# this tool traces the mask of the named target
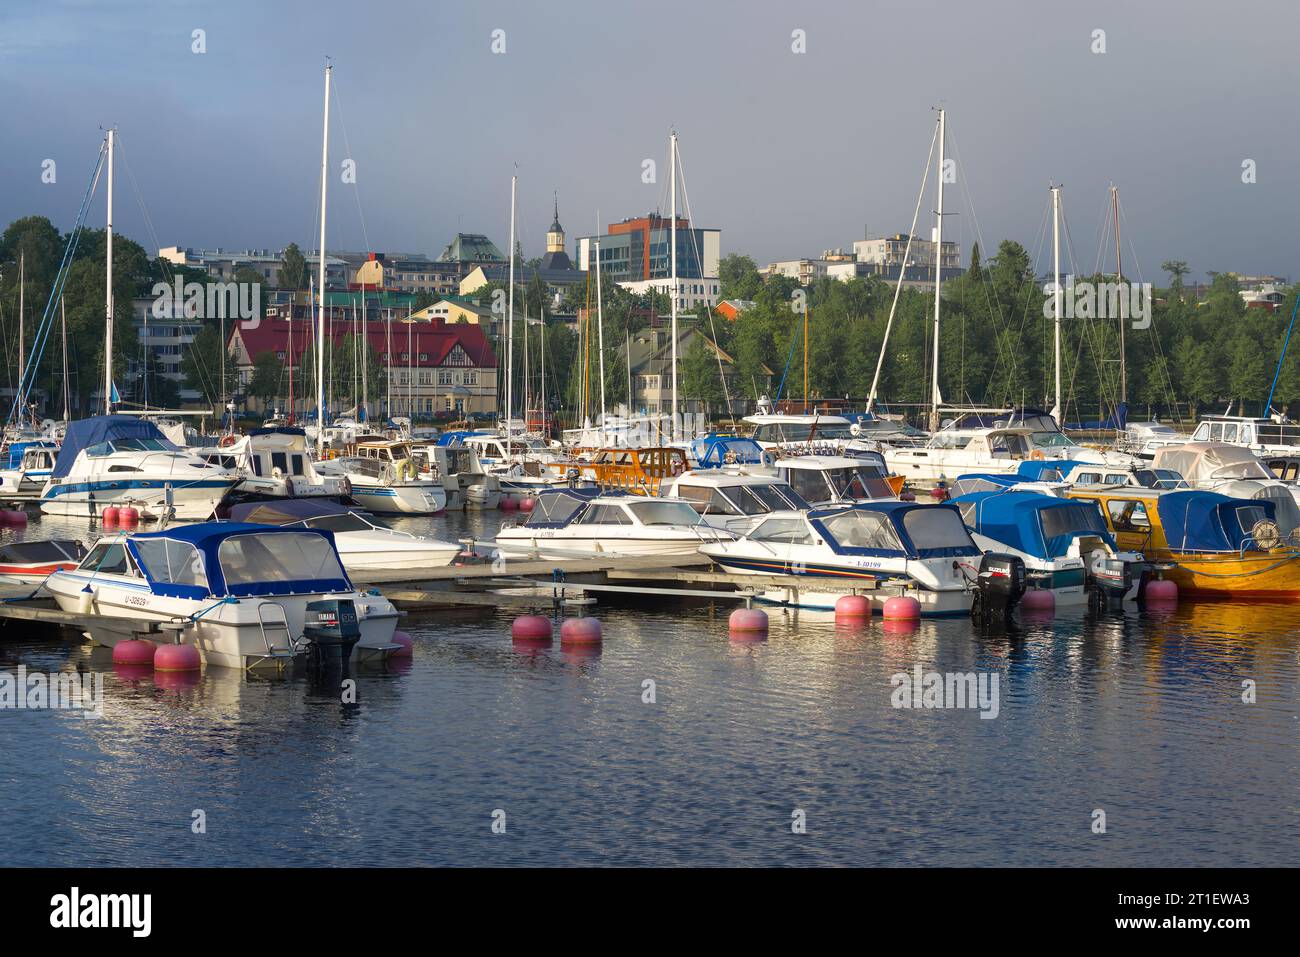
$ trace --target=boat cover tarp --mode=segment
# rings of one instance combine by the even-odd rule
[[[1170,549],[1176,551],[1205,552],[1239,551],[1251,541],[1250,530],[1258,519],[1261,508],[1268,520],[1275,521],[1275,508],[1271,501],[1238,499],[1202,490],[1167,492],[1157,498],[1157,511]]]
[[[690,451],[698,466],[704,468],[716,468],[731,464],[761,464],[764,460],[763,448],[752,439],[731,435],[719,435],[714,432],[691,441]]]
[[[108,415],[73,421],[69,425],[52,472],[53,478],[63,478],[68,475],[78,455],[84,448],[119,439],[155,439],[169,450],[178,451],[178,447],[164,436],[154,423],[134,416],[122,415]]]
[[[281,500],[243,503],[231,506],[229,518],[235,522],[278,525],[301,521],[309,518],[347,513],[355,510],[336,502],[322,501],[315,498],[293,499],[286,498]]]
[[[1099,538],[1112,548],[1116,547],[1097,504],[1091,501],[1065,499],[1025,490],[1011,491],[985,491],[959,496],[952,503],[960,509],[967,526],[977,533],[1020,552],[1045,561],[1065,556],[1078,535],[1087,535]]]
[[[1248,448],[1224,443],[1198,442],[1154,450],[1153,468],[1169,469],[1180,473],[1190,483],[1196,484],[1233,479],[1248,479],[1265,480],[1276,478],[1263,462]]]
[[[242,597],[347,591],[353,590],[337,553],[333,533],[322,529],[273,527],[259,524],[228,522],[204,522],[190,525],[179,525],[163,531],[133,534],[127,540],[129,548],[144,571],[154,593],[188,598],[221,597]],[[255,549],[241,542],[240,559],[246,563],[257,563],[260,575],[251,581],[247,569],[241,575],[241,581],[229,583],[221,561],[221,545],[237,536],[278,536],[282,535],[309,536],[310,548],[306,554],[294,551],[295,564],[288,575],[271,548],[263,546],[265,539],[252,543],[261,547]],[[192,546],[202,554],[208,587],[169,581],[160,572],[146,546],[143,558],[141,546],[163,541],[177,542]],[[318,572],[311,576],[299,574],[307,564]]]
[[[808,512],[809,520],[836,553],[919,559],[950,557],[954,558],[979,556],[980,552],[962,523],[960,510],[949,504],[921,504],[896,501],[875,501],[835,507],[816,508]],[[881,547],[869,544],[855,544],[843,535],[837,535],[834,530],[845,526],[842,517],[859,514],[869,518],[878,516],[890,524],[895,534],[896,547]]]

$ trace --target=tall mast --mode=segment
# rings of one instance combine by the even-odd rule
[[[392,365],[391,361],[392,349],[392,334],[391,325],[392,311],[390,306],[386,313],[386,349],[385,362],[386,368],[385,372],[386,394],[386,417],[391,420],[393,416],[392,399]]]
[[[803,350],[803,359],[804,413],[806,414],[808,410],[808,401],[809,397],[808,382],[809,377],[808,356],[808,342],[811,305],[807,302],[804,309]]]
[[[939,379],[941,276],[945,149],[946,126],[945,110],[939,109],[939,159],[937,183],[937,207],[934,252],[935,297],[934,302],[933,331],[932,381],[930,427],[931,432],[939,429],[939,406],[941,402]]]
[[[292,300],[289,305],[287,345],[286,355],[288,362],[289,383],[287,424],[291,426],[295,423],[294,369],[293,344],[293,304]]]
[[[1059,428],[1063,411],[1062,403],[1061,354],[1061,314],[1062,296],[1060,282],[1060,241],[1059,230],[1060,208],[1060,185],[1051,186],[1053,213],[1054,327],[1054,355],[1055,377],[1054,406],[1051,414],[1056,420]]]
[[[113,288],[113,185],[114,163],[115,129],[111,128],[107,131],[107,162],[108,166],[107,187],[106,248],[106,318],[104,404],[105,414],[112,414],[113,374],[112,370],[114,311]]]
[[[606,411],[605,377],[603,335],[603,305],[599,239],[595,243],[597,270],[596,268],[597,302],[598,363],[598,372],[600,379],[601,427],[601,446],[605,445],[607,440],[605,419]]]
[[[66,311],[64,299],[61,294],[60,299],[62,334],[63,379],[64,423],[65,427],[70,421],[70,394],[68,374],[66,320]]]
[[[326,263],[326,224],[328,169],[329,102],[332,65],[327,64],[325,72],[324,116],[322,150],[320,220],[319,265],[317,327],[316,341],[317,377],[317,450],[319,455],[323,450],[325,406],[324,367]]]
[[[678,401],[678,349],[677,304],[678,294],[677,271],[677,227],[676,204],[677,144],[677,135],[673,129],[670,134],[670,203],[671,227],[670,254],[671,262],[670,271],[671,320],[672,402],[672,433],[674,441],[679,437],[680,423]]]
[[[511,182],[511,196],[508,259],[508,282],[507,347],[507,368],[505,434],[509,437],[513,405],[513,305],[515,274],[515,227],[517,175],[513,175]]]
[[[1112,185],[1111,188],[1115,235],[1116,267],[1116,284],[1123,284],[1119,211],[1118,187]],[[1118,318],[1119,330],[1120,403],[1127,403],[1126,351],[1125,346],[1125,317],[1122,313]]]
[[[362,421],[368,423],[369,417],[368,404],[369,400],[368,385],[368,315],[365,300],[365,289],[363,283],[362,290],[362,328],[361,343],[362,351],[361,368],[362,390]]]
[[[18,396],[23,395],[25,355],[24,343],[25,339],[24,319],[25,299],[25,251],[20,251],[19,305],[18,316],[19,321],[18,344]],[[20,412],[18,421],[22,421],[22,413]]]

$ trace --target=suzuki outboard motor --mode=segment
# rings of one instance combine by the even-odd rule
[[[1010,619],[1012,611],[1020,601],[1026,590],[1026,572],[1023,560],[1016,556],[999,553],[988,553],[982,557],[976,582],[975,597],[972,607],[972,617],[981,625],[1005,625]]]

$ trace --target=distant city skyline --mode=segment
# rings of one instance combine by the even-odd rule
[[[115,227],[156,255],[160,247],[316,248],[322,81],[326,54],[335,64],[328,247],[437,255],[457,232],[483,233],[504,250],[508,242],[510,176],[519,173],[518,237],[528,258],[543,256],[556,193],[569,245],[617,220],[668,210],[668,133],[679,132],[686,183],[679,211],[697,226],[722,229],[722,254],[745,253],[758,263],[803,258],[909,228],[937,105],[946,107],[957,180],[946,196],[945,238],[960,243],[963,266],[977,240],[986,259],[1008,237],[1025,245],[1039,271],[1049,266],[1048,182],[1062,182],[1074,273],[1113,268],[1113,251],[1102,241],[1112,181],[1122,190],[1125,273],[1160,284],[1162,260],[1185,260],[1196,279],[1212,270],[1296,277],[1294,224],[1300,207],[1293,165],[1300,134],[1288,120],[1300,70],[1288,47],[1291,8],[1284,3],[1127,5],[1102,2],[1080,9],[1011,2],[966,6],[933,1],[872,9],[851,3],[809,8],[770,2],[622,7],[590,3],[378,4],[359,22],[354,5],[230,3],[220,8],[161,2],[106,5],[12,0],[0,10],[0,71],[7,107],[0,115],[0,223],[36,213],[69,230],[106,124],[121,130]],[[933,175],[916,233],[928,239],[933,221]],[[356,186],[341,181],[341,163],[355,160]],[[103,226],[102,184],[88,223]],[[43,163],[53,159],[56,182],[42,182]],[[656,162],[654,182],[645,183],[646,159]]]

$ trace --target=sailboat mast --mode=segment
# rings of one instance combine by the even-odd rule
[[[603,335],[603,307],[602,284],[600,262],[600,247],[598,239],[595,243],[596,255],[597,316],[598,352],[598,373],[600,380],[601,425],[601,446],[605,445],[607,440],[605,419],[606,411],[606,402]]]
[[[943,211],[946,120],[945,110],[939,109],[939,159],[937,183],[937,207],[934,252],[935,296],[934,302],[933,331],[932,379],[930,430],[937,431],[939,427],[939,407],[941,400],[939,381],[941,274],[942,250]]]
[[[369,418],[368,406],[369,402],[368,383],[368,315],[365,300],[365,291],[363,283],[362,290],[362,333],[361,338],[362,354],[361,367],[362,389],[362,422],[368,422]]]
[[[106,312],[104,402],[105,414],[112,414],[113,373],[112,369],[114,312],[113,289],[113,190],[115,129],[111,128],[107,131],[107,162],[108,168],[107,187],[106,248]]]
[[[21,251],[20,257],[19,299],[18,322],[19,327],[18,334],[18,395],[22,396],[23,392],[25,357],[25,331],[24,322],[25,300],[25,251]],[[21,412],[19,418],[21,422]]]
[[[1112,185],[1111,189],[1115,236],[1116,266],[1116,284],[1123,284],[1119,210],[1118,187]],[[1125,317],[1122,313],[1118,318],[1119,330],[1120,403],[1127,403],[1127,396],[1126,356],[1125,339]]]
[[[327,65],[325,72],[324,119],[323,126],[321,181],[319,264],[319,279],[318,284],[319,304],[317,318],[316,353],[317,365],[317,449],[318,455],[323,452],[325,407],[324,366],[324,352],[325,330],[324,325],[326,274],[326,225],[328,165],[329,100],[332,65]]]
[[[670,134],[670,209],[671,221],[670,260],[671,331],[672,393],[672,435],[674,440],[679,439],[680,425],[678,400],[678,343],[677,308],[678,292],[677,265],[677,225],[676,202],[677,146],[677,135],[674,129]]]
[[[68,374],[67,351],[66,316],[65,300],[61,294],[60,302],[62,337],[63,381],[64,419],[65,429],[70,420],[70,394]]]
[[[295,420],[294,371],[293,346],[293,301],[289,304],[288,327],[288,346],[286,352],[288,363],[289,383],[287,424],[293,425]]]
[[[386,407],[386,417],[391,420],[393,416],[392,399],[392,365],[391,361],[392,351],[392,334],[391,325],[392,311],[390,306],[386,313],[386,352],[385,359]]]
[[[513,405],[513,306],[515,275],[515,228],[517,176],[512,176],[508,260],[508,281],[509,285],[508,296],[507,329],[507,368],[505,434],[509,436]]]
[[[1051,186],[1053,213],[1053,263],[1054,281],[1053,285],[1054,309],[1054,356],[1055,378],[1054,405],[1052,412],[1059,428],[1063,412],[1062,401],[1061,356],[1061,314],[1062,296],[1060,282],[1060,238],[1059,231],[1060,209],[1060,185]]]

